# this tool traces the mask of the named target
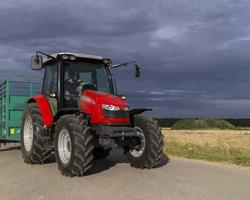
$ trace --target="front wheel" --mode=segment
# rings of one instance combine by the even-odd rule
[[[59,169],[63,175],[68,176],[83,176],[91,167],[91,162],[94,157],[92,152],[93,152],[94,147],[92,143],[93,135],[92,135],[90,127],[87,126],[87,121],[83,119],[76,115],[64,115],[58,120],[55,132],[55,147],[56,157]]]
[[[147,168],[149,169],[155,167],[160,163],[162,156],[163,141],[163,137],[161,131],[161,129],[158,124],[157,121],[150,117],[142,115],[135,115],[134,118],[134,123],[137,134],[138,140],[138,144],[134,149],[130,149],[127,153],[127,156],[130,163],[132,167],[139,168]]]

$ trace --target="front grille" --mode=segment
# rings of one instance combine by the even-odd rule
[[[107,118],[129,118],[129,114],[128,111],[118,110],[120,111],[115,111],[103,110],[104,114],[104,117]]]

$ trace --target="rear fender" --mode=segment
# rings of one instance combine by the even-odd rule
[[[28,104],[31,103],[37,103],[40,109],[41,114],[42,116],[43,124],[47,126],[51,126],[53,123],[53,114],[49,103],[45,96],[41,94],[42,95],[38,95],[33,97],[28,100]]]
[[[80,113],[80,109],[78,108],[62,108],[64,109],[60,109],[57,113],[54,118],[54,122],[58,122],[56,121],[62,116],[66,114],[73,114]]]

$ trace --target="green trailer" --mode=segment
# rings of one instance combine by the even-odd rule
[[[37,82],[31,81],[26,82],[24,81],[17,81],[5,80],[0,83],[0,143],[15,142],[20,142],[20,131],[22,114],[25,107],[25,104],[29,97],[33,96],[40,93],[40,88],[41,84]]]

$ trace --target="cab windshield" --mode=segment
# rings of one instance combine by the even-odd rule
[[[64,94],[66,99],[69,99],[74,96],[77,96],[79,91],[77,91],[77,87],[81,84],[86,85],[88,89],[89,89],[106,92],[107,93],[113,93],[109,78],[108,79],[109,75],[107,70],[103,63],[99,61],[100,62],[94,62],[79,61],[75,62],[71,62],[65,63],[64,78]]]

